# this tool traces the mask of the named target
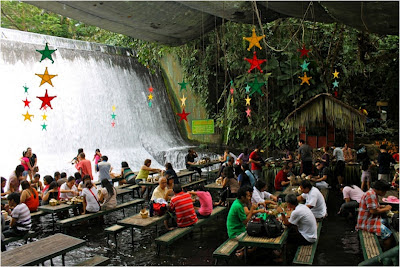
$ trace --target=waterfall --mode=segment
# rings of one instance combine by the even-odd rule
[[[180,135],[175,120],[175,115],[171,108],[161,73],[152,74],[136,60],[133,51],[127,49],[86,42],[1,28],[1,55],[0,59],[1,91],[0,105],[2,121],[0,144],[0,175],[7,178],[19,163],[23,150],[30,146],[38,158],[39,173],[43,176],[48,174],[53,175],[55,171],[66,171],[68,176],[73,174],[76,170],[70,162],[76,155],[78,148],[83,148],[87,159],[92,160],[97,147],[102,154],[107,156],[116,173],[120,173],[121,161],[127,161],[133,170],[138,170],[146,158],[152,159],[152,167],[162,168],[166,160],[172,163],[175,169],[184,169],[184,157],[189,146]],[[37,96],[44,96],[47,88],[48,96],[57,96],[51,102],[53,109],[47,108],[47,112],[40,109],[42,102]],[[43,50],[47,41],[50,49],[58,49],[52,55],[54,65],[48,58],[40,62],[41,54],[35,50]],[[40,86],[41,78],[34,74],[43,74],[47,66],[49,74],[58,74],[51,81],[54,87],[46,83]],[[154,87],[152,106],[148,105],[149,86]],[[31,122],[23,118],[26,111],[34,115]],[[115,105],[115,127],[111,126],[113,107]],[[30,108],[24,107],[23,101],[27,98],[30,102]],[[46,130],[41,129],[43,123],[47,124]],[[47,114],[47,121],[43,121],[43,114]],[[26,94],[24,89],[25,85],[29,88]]]

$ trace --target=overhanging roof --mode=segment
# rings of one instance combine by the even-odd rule
[[[254,12],[252,2],[246,1],[26,1],[28,3],[52,12],[75,19],[90,25],[94,25],[110,31],[127,35],[139,39],[158,42],[170,45],[180,45],[197,38],[214,29],[223,19],[241,23],[253,23]],[[361,30],[384,35],[399,33],[399,1],[358,2],[354,1],[313,1],[305,17],[307,20],[330,23],[339,22]],[[310,1],[293,1],[289,2],[273,1],[257,2],[257,7],[261,14],[262,23],[273,21],[279,18],[292,17],[302,18],[309,5]],[[258,25],[256,17],[254,22]]]

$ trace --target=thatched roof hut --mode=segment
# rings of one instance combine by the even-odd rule
[[[365,128],[366,117],[357,110],[341,101],[335,98],[330,93],[322,93],[315,96],[304,103],[288,115],[285,120],[289,125],[291,130],[299,129],[299,127],[312,127],[321,123],[326,123],[334,125],[337,129],[353,129],[356,131],[363,131]]]

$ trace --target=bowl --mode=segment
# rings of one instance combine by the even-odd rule
[[[8,212],[4,210],[2,210],[2,214],[3,214],[5,220],[7,220],[8,216]]]
[[[148,218],[148,214],[149,215],[147,210],[142,210],[141,209],[140,214],[143,219]]]

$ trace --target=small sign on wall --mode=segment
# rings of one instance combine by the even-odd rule
[[[214,120],[210,119],[208,120],[192,120],[192,134],[214,134]]]

